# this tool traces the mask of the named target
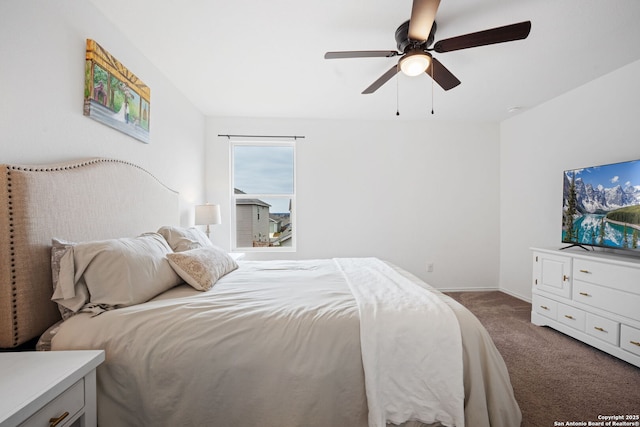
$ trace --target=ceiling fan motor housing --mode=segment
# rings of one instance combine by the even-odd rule
[[[434,21],[428,38],[426,41],[422,40],[412,40],[408,38],[409,25],[410,21],[408,20],[400,25],[397,29],[395,33],[395,38],[397,45],[399,51],[404,53],[408,50],[414,50],[419,48],[424,50],[434,42],[436,29],[437,27],[436,22]]]

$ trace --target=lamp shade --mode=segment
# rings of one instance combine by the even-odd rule
[[[220,206],[212,204],[206,204],[204,205],[197,205],[195,208],[195,224],[199,225],[221,224]]]

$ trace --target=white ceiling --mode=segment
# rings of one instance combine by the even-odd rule
[[[442,0],[436,18],[438,26],[436,40],[527,20],[532,22],[531,34],[524,40],[434,55],[463,83],[446,93],[424,75],[410,78],[400,74],[373,94],[361,95],[362,91],[394,64],[397,58],[323,59],[325,51],[354,50],[395,50],[395,29],[410,17],[412,0],[326,0],[320,1],[280,0],[263,1],[249,0],[91,0],[130,40],[153,63],[206,115],[213,116],[411,120],[422,119],[499,121],[509,117],[511,107],[531,108],[640,58],[640,0]],[[396,117],[396,105],[399,98],[400,117]],[[433,94],[435,116],[430,115]]]

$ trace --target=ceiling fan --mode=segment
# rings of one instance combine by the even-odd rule
[[[400,56],[398,63],[392,67],[361,93],[369,94],[374,92],[400,71],[409,76],[415,76],[426,73],[445,90],[449,90],[462,83],[447,68],[433,56],[430,52],[442,53],[481,46],[524,39],[528,36],[531,28],[531,22],[527,21],[486,30],[441,40],[433,44],[437,27],[435,16],[441,0],[413,0],[412,10],[410,20],[405,22],[396,30],[395,34],[398,50],[350,51],[327,52],[323,58],[328,59],[378,57],[393,57]]]

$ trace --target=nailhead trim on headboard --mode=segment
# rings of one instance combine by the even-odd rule
[[[4,273],[8,273],[2,278],[5,288],[4,295],[6,299],[2,310],[6,310],[3,317],[4,339],[3,347],[11,344],[16,347],[24,342],[31,334],[32,326],[25,326],[23,319],[28,313],[23,302],[22,283],[26,278],[18,265],[23,261],[18,259],[18,254],[22,245],[19,229],[22,227],[22,218],[17,217],[21,214],[21,207],[17,205],[18,175],[27,172],[48,172],[67,171],[101,163],[115,163],[133,167],[143,172],[173,194],[177,194],[163,183],[155,176],[136,164],[121,160],[104,158],[94,158],[49,165],[3,165],[4,179],[6,187],[0,191],[5,194],[6,200],[2,215],[6,215],[3,230],[6,234],[2,250],[7,250],[8,254],[3,254],[5,265]]]
[[[134,167],[145,172],[155,179],[158,183],[162,184],[165,188],[170,189],[151,173],[137,164],[117,159],[101,158],[95,158],[81,161],[75,164],[66,164],[63,166],[53,166],[43,167],[34,166],[34,167],[15,165],[7,165],[8,173],[12,170],[26,171],[31,172],[45,172],[69,170],[98,163],[105,163],[109,162],[118,163]]]
[[[19,335],[17,309],[17,296],[16,269],[14,231],[13,204],[12,195],[11,171],[9,167],[7,173],[7,183],[9,226],[9,239],[10,257],[11,279],[11,316],[13,328],[13,346],[17,345]]]

